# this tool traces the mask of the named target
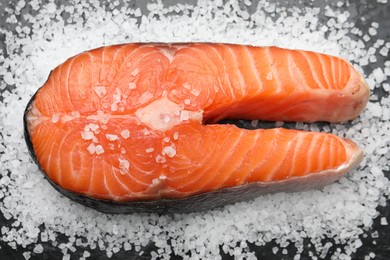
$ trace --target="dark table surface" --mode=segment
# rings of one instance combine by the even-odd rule
[[[385,4],[379,3],[375,0],[359,0],[357,1],[347,1],[348,5],[341,7],[346,10],[352,15],[348,18],[356,23],[354,25],[366,33],[372,22],[378,22],[380,26],[377,35],[372,37],[370,42],[374,43],[378,38],[390,42],[390,2]],[[384,226],[380,224],[380,218],[385,217],[390,221],[390,201],[388,201],[386,207],[378,207],[380,213],[379,217],[375,219],[371,230],[366,233],[366,237],[362,236],[363,245],[352,255],[352,259],[362,259],[371,252],[375,252],[375,259],[390,259],[390,225]],[[280,249],[278,253],[273,254],[272,248],[278,244],[271,242],[264,246],[258,246],[250,245],[251,250],[256,252],[256,256],[261,259],[291,259],[296,254],[292,244],[288,248],[288,255],[283,255]],[[24,259],[22,253],[26,251],[32,252],[34,245],[30,245],[26,249],[19,247],[15,250],[0,240],[0,260],[17,259]],[[151,257],[150,253],[155,247],[152,243],[143,248],[144,253],[141,257],[134,251],[120,252],[114,255],[111,259],[148,259]],[[333,1],[314,1],[306,0],[297,2],[291,0],[289,1],[280,1],[280,5],[287,6],[297,6],[299,7],[308,6],[312,7],[317,6],[322,8],[327,5],[336,6],[338,0]],[[61,250],[48,243],[42,243],[45,249],[44,253],[36,255],[32,254],[32,259],[62,259],[62,255]],[[9,30],[13,29],[11,25],[5,23],[5,7],[12,7],[15,5],[1,0],[0,11],[0,26]],[[386,58],[379,56],[377,63],[368,65],[365,69],[365,73],[368,74],[377,67],[383,67]],[[106,253],[96,250],[86,249],[91,253],[90,259],[107,259]],[[197,4],[196,0],[172,0],[163,2],[166,6],[185,2],[191,4]],[[129,3],[135,7],[140,7],[143,12],[146,12],[146,1],[136,0]],[[76,252],[72,254],[72,259],[77,259],[81,257],[85,249],[79,247]],[[306,240],[306,248],[301,255],[301,259],[310,259],[308,250],[309,242]],[[0,226],[9,225],[10,221],[7,221],[0,212]],[[0,47],[5,49],[4,36],[0,32]],[[252,12],[256,9],[256,0],[252,4],[247,11]],[[319,17],[320,21],[325,22],[327,18],[320,12]],[[378,232],[379,237],[374,239],[370,237],[373,232]],[[225,254],[224,256],[221,250],[222,258],[227,259],[233,258]],[[329,252],[328,260],[332,253],[336,248],[332,247]],[[173,255],[172,259],[179,258]],[[386,176],[390,177],[389,171]],[[384,92],[379,91],[382,96]]]

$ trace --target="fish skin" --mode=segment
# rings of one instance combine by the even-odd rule
[[[319,121],[339,122],[356,118],[368,101],[369,90],[361,75],[347,62],[338,58],[317,53],[268,47],[259,47],[219,44],[127,44],[100,48],[83,53],[69,59],[52,72],[44,86],[38,90],[27,106],[24,117],[26,142],[33,157],[52,185],[65,195],[109,213],[116,213],[115,206],[110,209],[109,202],[125,206],[118,212],[134,212],[130,209],[141,209],[153,204],[162,211],[193,197],[196,205],[191,210],[202,210],[241,200],[240,198],[230,199],[228,194],[243,194],[242,201],[262,194],[283,191],[294,191],[320,187],[339,179],[362,160],[363,153],[352,141],[329,134],[282,129],[246,130],[230,125],[201,124],[213,123],[225,118],[231,118],[314,122]],[[99,141],[83,140],[80,133],[90,123],[101,126],[92,134]],[[210,194],[225,197],[221,205],[214,201],[207,206]],[[96,149],[92,155],[87,150],[91,144],[102,147],[102,155]],[[117,142],[105,139],[114,133],[119,136]],[[126,138],[120,137],[120,132],[125,129],[131,134]],[[320,63],[322,70],[309,74],[311,69],[318,68]],[[98,201],[107,201],[100,209]],[[51,120],[59,114],[58,122]],[[100,93],[93,92],[98,85]],[[293,66],[300,63],[300,69]]]

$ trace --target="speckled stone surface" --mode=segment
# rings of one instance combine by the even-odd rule
[[[357,0],[355,1],[349,1],[348,5],[341,7],[342,10],[347,10],[351,15],[348,19],[365,33],[372,22],[378,22],[380,25],[377,35],[373,37],[370,41],[374,42],[378,39],[383,39],[390,42],[390,2],[386,4],[377,3],[377,0]],[[375,259],[381,259],[386,260],[390,259],[390,225],[385,226],[381,226],[380,219],[385,216],[390,223],[390,200],[385,207],[379,207],[380,215],[375,221],[371,231],[367,232],[367,238],[362,237],[363,244],[356,253],[352,255],[352,259],[362,259],[371,252],[375,253]],[[270,260],[277,259],[292,259],[296,252],[291,244],[288,248],[288,255],[283,255],[280,249],[276,254],[272,254],[272,248],[277,245],[272,241],[266,245],[261,247],[250,245],[251,250],[255,251],[258,258]],[[336,8],[337,0],[321,1],[323,0],[313,1],[308,0],[298,1],[289,0],[287,1],[280,1],[279,5],[288,6],[301,6],[319,7],[323,9],[326,5],[330,5]],[[16,250],[11,249],[6,243],[0,241],[0,260],[14,260],[25,259],[22,255],[26,250],[20,247]],[[54,247],[47,243],[42,243],[45,249],[43,254],[36,255],[32,255],[31,259],[36,260],[51,260],[62,259],[62,254],[60,249]],[[140,257],[136,251],[119,252],[110,259],[150,259],[150,252],[156,248],[152,243],[143,248],[144,254]],[[12,26],[5,23],[4,17],[6,7],[12,8],[14,4],[2,0],[0,3],[0,27],[4,28],[8,30],[13,30]],[[88,249],[91,254],[90,259],[107,259],[106,253],[96,249],[92,250]],[[365,73],[370,73],[375,67],[383,67],[384,61],[384,57],[378,57],[377,63],[368,65]],[[131,2],[131,7],[139,7],[143,12],[147,12],[146,5],[146,1],[136,0]],[[172,5],[178,3],[196,4],[197,0],[169,0],[164,2],[165,5]],[[301,254],[301,259],[309,259],[310,244],[307,240],[305,251]],[[85,250],[80,250],[72,254],[72,259],[79,259]],[[9,224],[0,211],[0,227]],[[0,34],[0,47],[5,51],[4,35]],[[375,239],[371,239],[371,232],[378,231],[379,238]],[[321,22],[326,21],[326,18],[321,11],[318,18]],[[255,0],[254,3],[249,7],[248,11],[253,12],[257,5]],[[338,246],[332,246],[329,251],[330,255]],[[233,259],[227,255],[222,255],[223,259]],[[31,12],[28,6],[22,12]],[[172,259],[179,259],[181,258],[172,254]],[[27,250],[32,251],[33,246],[28,246]],[[378,91],[378,95],[384,95],[384,92]],[[390,178],[390,173],[387,171],[386,176]],[[61,236],[58,236],[59,242],[61,242]]]

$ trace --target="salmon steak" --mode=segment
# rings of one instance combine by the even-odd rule
[[[146,44],[138,43],[109,46],[87,51],[68,59],[52,71],[46,82],[29,101],[24,114],[24,131],[29,152],[49,182],[64,195],[85,205],[107,213],[156,212],[191,212],[211,209],[235,202],[252,199],[266,193],[299,191],[323,187],[339,179],[362,160],[363,152],[354,142],[332,134],[280,128],[247,130],[230,124],[215,124],[222,119],[239,119],[271,121],[342,122],[356,118],[366,106],[369,96],[369,89],[362,76],[345,59],[309,51],[283,49],[276,47],[257,47],[240,45],[204,43]]]

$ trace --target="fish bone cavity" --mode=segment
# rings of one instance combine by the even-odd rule
[[[144,124],[155,130],[160,131],[165,131],[170,129],[176,125],[178,125],[190,120],[193,121],[197,121],[201,122],[203,118],[203,111],[191,111],[182,109],[179,105],[173,102],[166,98],[162,98],[157,100],[142,108],[138,109],[135,113],[136,117]],[[185,113],[187,117],[182,117],[183,113]]]

